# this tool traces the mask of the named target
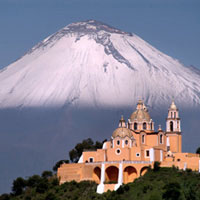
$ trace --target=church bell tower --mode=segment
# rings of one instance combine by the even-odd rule
[[[172,101],[172,103],[168,111],[168,116],[166,120],[166,130],[167,144],[167,150],[173,152],[181,152],[182,140],[181,131],[181,127],[179,115],[179,111],[176,106],[174,101]]]

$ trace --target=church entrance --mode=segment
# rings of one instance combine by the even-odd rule
[[[137,171],[134,167],[130,166],[129,166],[125,168],[124,171],[123,175],[124,181],[123,180],[124,184],[130,183],[128,182],[133,182],[136,177],[137,179]]]
[[[106,171],[106,183],[117,183],[118,181],[118,177],[119,169],[118,168],[114,166],[111,166],[107,168]]]

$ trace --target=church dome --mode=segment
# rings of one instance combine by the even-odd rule
[[[117,128],[113,133],[112,136],[113,138],[118,137],[124,138],[127,137],[131,138],[133,136],[131,130],[127,129],[129,128],[122,127]]]
[[[138,122],[143,121],[150,121],[151,118],[150,117],[149,113],[143,109],[139,109],[141,110],[136,110],[136,111],[132,113],[131,118],[130,116],[131,121],[133,121],[137,120]]]
[[[148,121],[149,123],[150,119],[151,119],[147,109],[143,102],[140,100],[139,99],[137,106],[137,110],[131,114],[130,120],[133,121],[137,121],[139,122]]]

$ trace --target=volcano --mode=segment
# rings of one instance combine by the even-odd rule
[[[95,20],[91,20],[70,24],[42,41],[15,62],[6,67],[0,71],[0,159],[4,161],[0,166],[0,192],[9,191],[13,179],[19,176],[30,176],[34,173],[39,173],[43,170],[50,169],[59,159],[67,159],[68,153],[77,143],[89,137],[95,139],[109,138],[117,126],[121,114],[128,118],[134,110],[138,99],[143,99],[156,123],[156,128],[160,122],[164,126],[168,108],[173,98],[180,109],[180,114],[183,121],[182,125],[183,135],[183,150],[192,151],[198,146],[200,138],[198,132],[199,128],[200,84],[200,71],[193,67],[186,67],[177,60],[161,52],[133,33],[127,33]]]
[[[145,99],[147,105],[154,107],[156,105],[168,104],[173,97],[178,104],[184,106],[199,105],[200,101],[200,74],[191,68],[184,67],[180,62],[162,53],[134,34],[127,33],[111,27],[105,24],[92,20],[84,22],[72,23],[46,39],[34,47],[26,54],[21,58],[1,71],[0,76],[0,94],[0,108],[33,107],[60,107],[67,105],[85,107],[108,107],[131,106],[136,104],[139,97]]]

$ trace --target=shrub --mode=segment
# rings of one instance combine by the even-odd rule
[[[160,167],[160,162],[156,161],[155,160],[154,165],[153,171],[159,171]]]
[[[196,151],[197,154],[200,154],[200,147],[198,147]]]
[[[53,171],[55,171],[56,172],[59,167],[63,164],[65,163],[69,163],[69,160],[61,160],[57,162],[53,167]]]
[[[168,200],[179,200],[181,196],[181,191],[180,191],[181,189],[180,184],[177,182],[173,182],[166,184],[163,189],[164,189],[164,191],[163,196],[162,194],[163,199]]]
[[[42,174],[43,179],[44,178],[48,178],[53,176],[53,175],[52,171],[44,171]]]
[[[9,194],[3,194],[0,196],[0,200],[10,200],[10,198]]]
[[[41,180],[42,178],[38,175],[34,175],[30,177],[29,177],[27,181],[27,186],[32,187],[36,187]]]
[[[26,186],[26,180],[22,179],[24,178],[18,177],[17,179],[13,181],[13,185],[12,188],[13,194],[17,196],[18,195],[22,194],[23,191]]]

